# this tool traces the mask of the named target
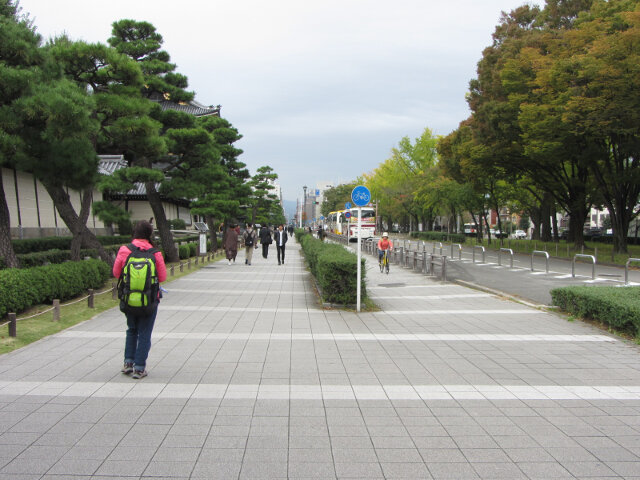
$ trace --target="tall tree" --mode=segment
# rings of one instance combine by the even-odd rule
[[[125,19],[113,23],[112,35],[108,41],[118,51],[137,61],[142,70],[144,81],[141,87],[141,94],[150,101],[154,99],[164,99],[176,102],[189,101],[193,99],[193,93],[186,90],[188,84],[186,76],[176,73],[176,65],[171,63],[169,54],[161,48],[164,40],[151,23]],[[142,179],[146,189],[147,197],[154,215],[165,254],[168,261],[178,261],[178,255],[162,203],[162,199],[158,190],[157,182],[150,177]],[[132,164],[150,170],[160,162],[166,160],[161,147],[156,152],[142,151],[130,151]],[[162,115],[158,107],[154,118],[161,120],[168,117]]]
[[[15,102],[29,93],[40,77],[40,68],[43,58],[39,48],[41,39],[34,29],[29,19],[21,15],[14,0],[0,0],[0,254],[9,268],[18,267],[18,261],[12,246],[10,234],[10,216],[3,185],[1,168],[16,168],[20,164],[24,143],[20,135],[20,127]]]
[[[211,134],[216,148],[220,154],[219,164],[212,165],[200,179],[203,189],[202,193],[192,205],[192,212],[196,214],[205,215],[210,230],[214,231],[217,222],[222,221],[225,229],[242,214],[243,208],[248,208],[251,189],[246,182],[250,176],[245,164],[237,158],[244,152],[233,145],[243,137],[226,119],[210,116],[198,120],[199,125]]]
[[[270,166],[262,166],[258,168],[256,173],[248,183],[252,190],[250,198],[251,218],[253,223],[270,224],[274,223],[273,214],[277,212],[277,208],[274,208],[274,204],[279,204],[279,199],[272,191],[276,189],[273,183],[278,177]]]
[[[146,122],[145,115],[149,109],[138,93],[142,80],[142,76],[138,65],[130,59],[104,44],[90,44],[80,41],[74,42],[65,37],[59,37],[49,44],[46,49],[52,65],[49,69],[72,81],[80,91],[86,92],[91,100],[89,116],[93,125],[93,131],[84,131],[94,151],[92,164],[81,180],[71,179],[81,193],[81,205],[80,212],[76,212],[65,188],[69,186],[58,176],[48,174],[49,161],[44,158],[38,159],[34,169],[52,198],[62,218],[73,233],[72,249],[72,258],[79,259],[81,246],[98,249],[102,258],[109,261],[109,257],[86,224],[90,211],[94,187],[97,180],[97,170],[95,160],[98,152],[110,152],[115,141],[141,142],[140,126]],[[73,169],[74,175],[78,175],[83,169]]]

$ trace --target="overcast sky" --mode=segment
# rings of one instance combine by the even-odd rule
[[[470,114],[464,98],[483,50],[488,45],[503,10],[507,12],[523,4],[522,0],[224,0],[19,0],[24,12],[31,14],[38,31],[46,38],[65,32],[73,39],[107,43],[113,21],[125,18],[149,21],[164,38],[164,45],[179,73],[186,75],[199,103],[222,106],[222,114],[245,136],[237,145],[245,151],[241,158],[253,173],[264,164],[276,170],[286,201],[301,197],[303,184],[315,188],[316,183],[348,181],[375,168],[388,157],[391,149],[405,136],[415,139],[428,127],[437,135],[447,135]]]

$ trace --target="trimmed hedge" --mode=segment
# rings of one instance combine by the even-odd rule
[[[16,254],[23,254],[46,251],[55,249],[60,250],[70,250],[71,246],[72,237],[41,237],[43,238],[21,239],[15,239],[11,241]],[[129,243],[130,239],[128,236],[98,236],[97,239],[101,244],[106,246],[123,244],[124,243]]]
[[[320,287],[323,300],[327,302],[350,305],[357,303],[357,255],[347,250],[341,245],[323,242],[300,230],[296,230],[296,237],[301,246],[310,269]],[[361,297],[366,299],[366,291],[364,259],[362,259],[361,280]]]
[[[640,336],[640,287],[582,286],[571,286],[551,290],[552,302],[563,310],[577,316],[600,321],[622,330],[634,333],[636,336]]]
[[[466,236],[463,234],[448,233],[444,232],[430,231],[425,232],[413,232],[410,234],[411,238],[415,238],[423,240],[446,242],[456,243],[463,244],[466,240]]]
[[[53,249],[47,251],[27,253],[28,254],[18,254],[19,268],[29,268],[51,264],[59,264],[71,260],[71,250],[63,250]],[[99,258],[97,250],[93,249],[81,249],[81,257]],[[115,245],[105,247],[105,251],[113,253],[117,253],[119,246]],[[6,268],[3,258],[0,258],[0,269]]]
[[[111,275],[111,269],[107,264],[99,260],[91,259],[77,262],[67,262],[62,264],[45,266],[28,269],[9,269],[0,271],[0,317],[4,317],[9,312],[20,312],[32,306],[44,303],[51,303],[53,299],[66,300],[83,293],[88,289],[101,287]]]

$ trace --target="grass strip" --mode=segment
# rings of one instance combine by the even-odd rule
[[[8,336],[8,326],[3,326],[0,338],[0,354],[5,354],[85,321],[90,319],[103,312],[119,305],[119,300],[113,299],[110,292],[112,283],[116,280],[112,278],[106,282],[100,293],[108,288],[109,292],[99,295],[94,295],[94,308],[89,308],[86,301],[77,302],[77,298],[60,305],[60,320],[56,322],[52,321],[54,312],[46,311],[51,309],[51,305],[39,305],[21,313],[18,317],[17,326],[17,337]],[[196,266],[193,257],[191,263],[191,269],[183,268],[183,272],[178,271],[180,262],[167,263],[167,272],[174,265],[174,276],[168,276],[166,284],[190,274],[211,263],[224,257],[224,252],[219,250],[210,262],[200,262]],[[45,312],[37,316],[20,321],[21,317],[27,317],[38,314],[39,312]]]

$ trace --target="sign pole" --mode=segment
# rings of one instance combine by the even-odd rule
[[[361,207],[358,207],[358,218],[357,255],[357,312],[359,313],[361,310],[361,226],[362,214]]]
[[[359,185],[354,188],[351,194],[351,198],[352,200],[358,208],[358,216],[357,251],[357,312],[361,312],[361,279],[362,275],[361,268],[361,240],[362,236],[361,232],[362,228],[362,212],[361,207],[366,206],[371,200],[371,195],[369,190],[363,185]]]

